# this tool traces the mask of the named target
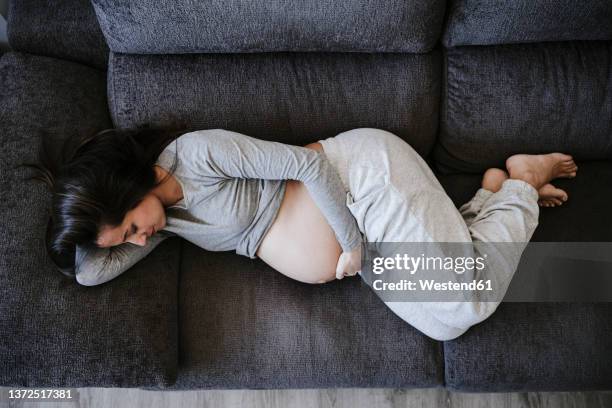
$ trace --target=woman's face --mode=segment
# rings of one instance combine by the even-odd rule
[[[128,212],[124,218],[122,224],[114,228],[107,226],[103,227],[98,237],[97,244],[101,247],[109,247],[128,242],[141,246],[144,246],[148,237],[149,237],[166,226],[166,217],[164,207],[157,195],[149,192],[138,206]]]

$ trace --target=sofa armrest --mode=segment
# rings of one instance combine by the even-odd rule
[[[105,73],[77,63],[9,51],[0,60],[0,227],[0,375],[0,384],[4,386],[38,387],[47,386],[76,387],[98,386],[107,387],[164,386],[175,382],[177,366],[177,299],[180,238],[169,239],[131,269],[113,281],[100,286],[86,287],[56,271],[45,250],[45,235],[52,195],[42,183],[24,180],[29,174],[24,167],[15,168],[19,163],[36,161],[41,136],[59,138],[84,136],[112,126],[107,107]]]

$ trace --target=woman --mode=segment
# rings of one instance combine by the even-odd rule
[[[371,242],[386,241],[413,242],[528,241],[537,225],[538,205],[558,205],[567,199],[566,193],[548,184],[555,177],[574,177],[577,168],[570,156],[558,153],[546,155],[514,155],[507,160],[508,174],[499,169],[491,169],[485,173],[481,187],[472,200],[457,210],[425,162],[409,145],[394,134],[379,129],[359,128],[302,147],[267,141],[221,129],[169,133],[162,137],[145,130],[107,130],[91,137],[78,148],[57,179],[47,177],[56,192],[53,213],[54,232],[51,247],[56,254],[76,245],[75,273],[77,281],[86,286],[107,282],[128,269],[168,237],[178,235],[207,250],[235,250],[238,254],[260,259],[288,277],[307,283],[322,283],[360,272],[364,238]],[[430,337],[440,340],[454,338],[492,313],[496,306],[487,309],[428,302],[384,302],[400,317]]]

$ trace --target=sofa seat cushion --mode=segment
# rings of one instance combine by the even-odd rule
[[[445,372],[445,385],[448,390],[476,392],[581,391],[594,390],[608,390],[612,388],[612,336],[612,303],[577,303],[567,302],[545,303],[528,303],[502,302],[490,318],[472,327],[457,339],[444,342]]]
[[[456,339],[444,342],[445,370],[445,384],[448,389],[462,391],[488,392],[564,391],[598,389],[610,389],[612,385],[612,336],[612,303],[532,303],[502,302],[491,317],[473,327]],[[612,191],[609,187],[612,179],[612,161],[578,162],[579,170],[576,179],[555,179],[554,184],[568,192],[569,200],[560,207],[540,209],[540,222],[531,241],[542,242],[612,242],[612,223],[609,213]],[[457,207],[470,199],[480,185],[482,175],[468,174],[456,174],[446,175],[437,173],[439,180]]]
[[[539,224],[532,237],[531,241],[540,242],[607,242],[612,241],[612,220],[609,215],[612,192],[610,186],[612,182],[612,161],[579,161],[577,177],[573,179],[556,179],[552,183],[568,192],[569,200],[561,206],[550,208],[540,208]],[[457,207],[470,200],[479,187],[482,179],[482,174],[443,174],[437,171],[436,175],[449,196]]]
[[[335,2],[319,0],[287,2],[265,2],[234,0],[218,0],[203,2],[183,0],[168,2],[160,2],[153,0],[93,0],[93,4],[110,48],[115,52],[146,54],[248,52],[309,51],[414,52],[428,52],[433,48],[440,35],[445,8],[445,2],[441,0],[394,0]]]
[[[0,385],[15,387],[133,387],[143,385],[163,386],[173,383],[177,368],[177,293],[180,240],[172,238],[161,244],[155,251],[122,275],[103,285],[86,287],[56,271],[45,249],[45,237],[51,205],[51,194],[42,183],[22,180],[32,174],[31,169],[15,168],[19,163],[36,161],[42,137],[53,138],[55,146],[61,147],[68,137],[73,144],[83,137],[112,126],[108,112],[106,94],[106,75],[101,71],[71,62],[9,51],[0,58],[0,124],[2,128],[0,152]]]
[[[482,172],[491,167],[502,167],[509,155],[516,153],[544,153],[559,151],[571,154],[578,160],[612,159],[612,41],[585,41],[478,47],[460,47],[448,49],[445,55],[445,84],[442,94],[440,133],[434,152],[436,165],[444,172]]]
[[[608,0],[590,0],[577,3],[573,0],[537,0],[490,1],[470,0],[450,0],[448,8],[448,15],[443,40],[445,46],[477,45],[577,40],[612,40],[612,3]]]
[[[8,38],[12,49],[37,55],[54,57],[82,63],[103,70],[107,69],[109,49],[98,22],[92,5],[89,0],[64,0],[60,2],[56,2],[41,0],[9,0],[8,17]]]
[[[314,388],[341,387],[431,387],[440,385],[443,373],[441,343],[425,336],[392,313],[369,287],[357,276],[320,285],[311,285],[293,280],[277,272],[258,259],[252,260],[230,252],[208,252],[184,240],[180,288],[180,367],[175,389],[204,388]]]
[[[146,123],[163,125],[176,120],[187,123],[197,129],[223,128],[263,139],[296,144],[305,144],[358,127],[379,127],[394,133],[408,141],[424,156],[430,151],[434,143],[438,124],[440,57],[438,51],[425,55],[400,54],[316,53],[202,54],[170,55],[132,55],[112,53],[109,66],[109,95],[113,120],[117,127],[129,127]]]

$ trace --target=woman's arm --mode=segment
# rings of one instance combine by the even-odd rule
[[[303,182],[317,205],[332,228],[340,245],[346,253],[361,245],[362,239],[357,222],[346,206],[346,192],[338,173],[328,160],[324,153],[305,147],[258,139],[236,132],[220,129],[212,129],[193,132],[182,136],[178,144],[181,154],[189,158],[195,170],[209,176],[223,179],[232,178],[249,178],[283,180],[291,179]]]
[[[146,244],[142,246],[126,242],[122,244],[110,247],[102,248],[95,246],[87,246],[77,245],[76,250],[75,263],[76,279],[81,285],[90,286],[98,285],[113,279],[127,270],[147,255],[165,239],[176,234],[165,231],[160,231],[148,238]]]

